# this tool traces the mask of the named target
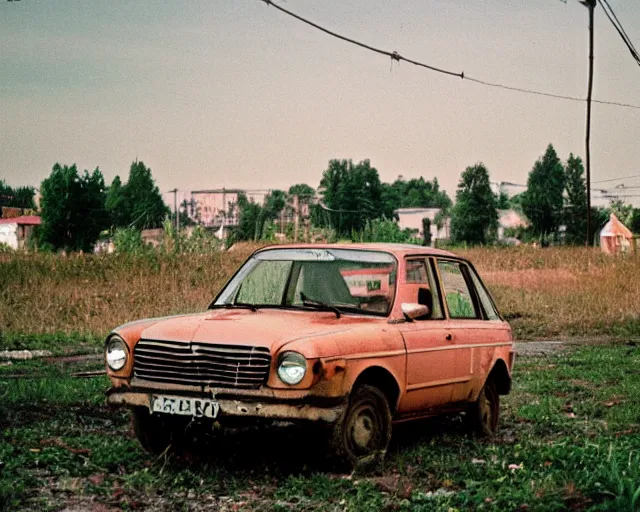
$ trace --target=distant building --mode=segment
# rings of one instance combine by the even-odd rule
[[[498,209],[498,231],[497,236],[498,240],[505,240],[505,230],[508,229],[525,228],[529,226],[529,222],[523,215],[512,209]]]
[[[410,229],[417,230],[416,238],[423,239],[423,227],[422,220],[427,217],[431,222],[430,230],[432,240],[447,240],[450,238],[451,220],[448,216],[442,219],[440,228],[436,225],[435,220],[436,216],[440,213],[441,208],[401,208],[394,211],[398,218],[398,224],[401,229]],[[498,214],[498,230],[497,234],[498,240],[505,240],[505,229],[514,229],[520,227],[528,227],[529,223],[525,217],[513,209],[506,209],[502,210],[497,210]]]
[[[448,216],[443,219],[440,228],[436,225],[435,220],[436,216],[441,212],[441,208],[401,208],[394,211],[398,218],[398,224],[401,229],[407,229],[417,230],[416,237],[422,239],[424,235],[423,230],[423,219],[428,217],[431,223],[430,230],[432,240],[441,240],[450,238],[450,219]]]
[[[29,216],[22,216],[11,218],[0,218],[0,243],[3,243],[16,250],[24,247],[33,234],[35,227],[41,224],[41,218],[38,216],[31,215]]]
[[[251,201],[262,204],[268,191],[250,191],[239,189],[221,189],[200,190],[191,192],[191,203],[192,207],[189,213],[189,217],[207,227],[234,226],[238,225],[238,206],[237,206],[239,195],[244,194]]]

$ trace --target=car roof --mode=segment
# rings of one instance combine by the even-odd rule
[[[429,247],[410,244],[388,243],[332,243],[294,244],[281,244],[268,246],[260,249],[256,252],[273,249],[344,249],[371,250],[384,252],[392,254],[399,258],[416,255],[423,255],[444,256],[464,259],[448,251]]]

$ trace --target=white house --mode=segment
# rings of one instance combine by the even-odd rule
[[[423,218],[429,218],[431,222],[430,232],[432,240],[448,240],[450,237],[450,232],[451,222],[449,217],[442,219],[440,229],[435,222],[435,218],[442,209],[437,208],[401,208],[394,211],[398,218],[398,224],[401,229],[407,228],[417,230],[416,238],[423,238],[423,231],[422,222]],[[498,213],[498,240],[505,240],[504,231],[509,228],[527,227],[529,224],[526,218],[513,209],[497,210]]]
[[[23,248],[27,240],[32,236],[35,226],[42,224],[39,216],[20,216],[12,218],[0,218],[0,244],[5,244],[14,249]]]
[[[423,226],[422,222],[424,218],[428,218],[431,222],[430,230],[432,240],[439,239],[449,239],[450,235],[450,218],[447,217],[443,219],[439,230],[435,222],[435,218],[441,210],[440,208],[401,208],[394,211],[398,218],[398,224],[401,229],[412,229],[417,230],[416,238],[423,238]]]

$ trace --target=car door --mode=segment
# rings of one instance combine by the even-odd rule
[[[452,338],[452,352],[455,356],[455,366],[454,375],[457,381],[452,394],[452,400],[455,402],[468,400],[483,383],[493,358],[494,350],[498,347],[510,343],[510,334],[499,317],[488,294],[474,271],[466,262],[444,258],[437,258],[437,268],[443,292],[443,297],[449,321],[449,332]]]
[[[451,402],[456,381],[456,355],[453,350],[448,320],[443,311],[443,305],[433,262],[427,257],[408,259],[405,263],[405,272],[400,278],[398,299],[403,303],[421,303],[430,307],[430,315],[397,325],[404,339],[407,353],[406,392],[401,400],[399,412],[407,414],[418,414]]]

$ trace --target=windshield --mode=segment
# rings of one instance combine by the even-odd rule
[[[366,314],[388,315],[392,305],[395,289],[397,262],[392,255],[381,252],[344,249],[272,249],[257,253],[245,264],[220,294],[212,307],[242,306],[327,309]]]

